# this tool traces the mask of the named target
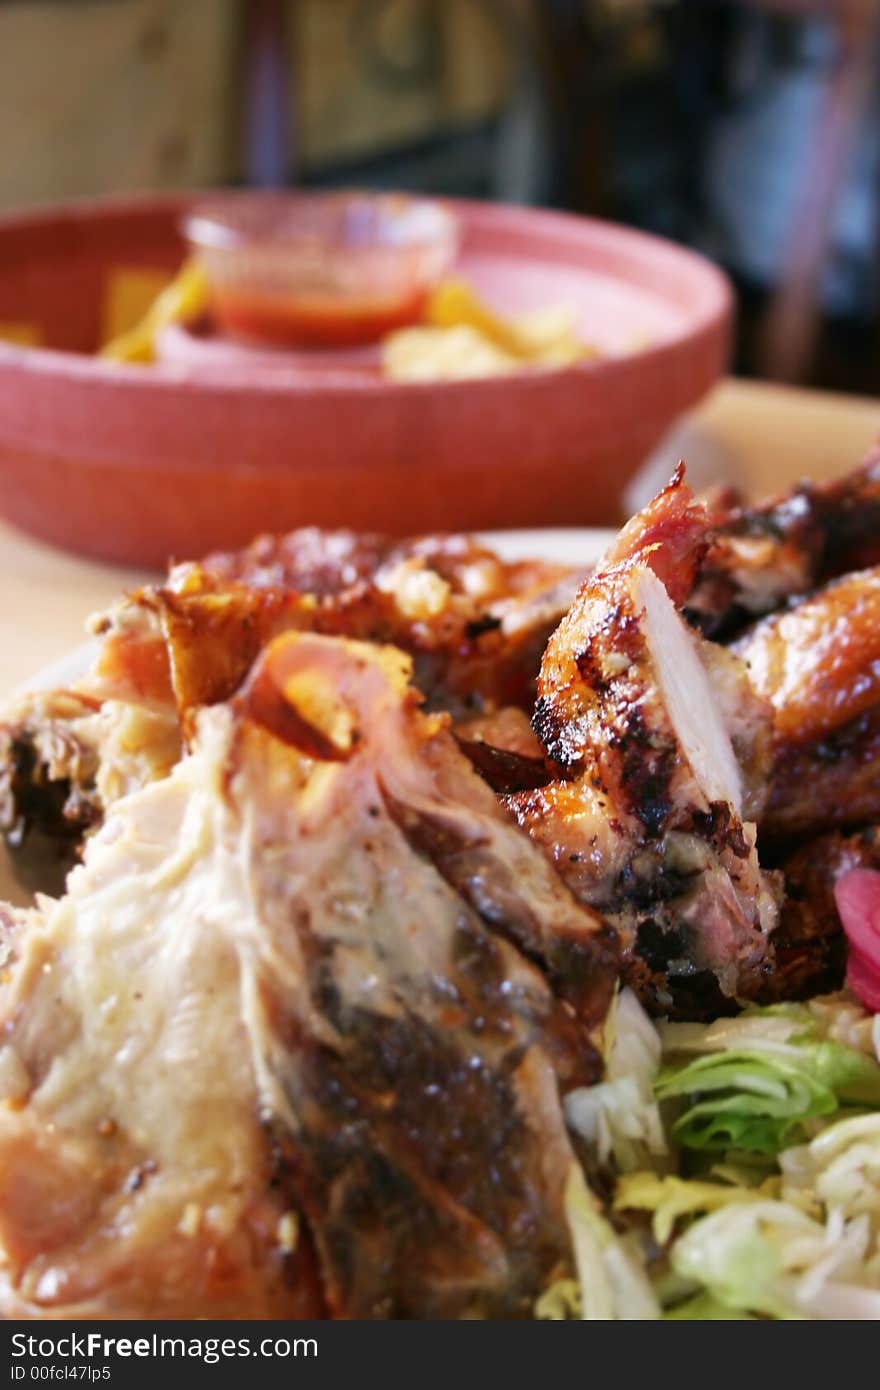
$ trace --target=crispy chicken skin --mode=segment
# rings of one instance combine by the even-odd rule
[[[773,768],[767,804],[759,823],[764,841],[818,834],[829,827],[865,824],[880,819],[880,568],[851,573],[828,584],[789,609],[763,619],[734,644],[733,650],[745,661],[753,690],[772,704],[774,717]]]
[[[731,648],[746,662],[753,690],[773,705],[775,730],[779,743],[799,745],[816,742],[875,707],[880,701],[880,567],[846,575],[799,602],[795,607],[762,620]]]
[[[572,567],[535,560],[505,562],[489,547],[466,535],[430,535],[401,541],[378,534],[325,530],[308,526],[281,536],[263,536],[241,551],[210,554],[195,567],[222,588],[234,583],[256,588],[309,593],[319,597],[338,596],[362,583],[372,583],[378,575],[393,575],[403,565],[439,576],[455,595],[483,603],[550,593],[555,585],[572,577]],[[192,565],[184,564],[172,569],[169,582],[173,588],[185,587]]]
[[[416,681],[433,708],[450,709],[458,718],[493,717],[500,709],[531,711],[535,678],[546,638],[570,601],[577,584],[571,568],[534,562],[506,563],[468,536],[429,537],[406,542],[310,528],[279,538],[262,538],[246,550],[176,567],[165,585],[138,591],[92,623],[100,644],[93,667],[74,692],[26,697],[5,712],[0,725],[0,829],[12,851],[19,875],[30,886],[57,893],[79,853],[85,833],[98,823],[113,796],[167,772],[179,756],[195,709],[229,699],[244,680],[261,650],[281,631],[302,630],[396,645],[413,654]],[[504,785],[515,784],[516,768]]]
[[[118,801],[69,879],[68,896],[12,918],[12,960],[0,998],[0,1075],[8,1101],[0,1114],[0,1313],[20,1317],[298,1317],[326,1309],[335,1316],[526,1316],[546,1283],[572,1267],[562,1194],[572,1157],[560,1102],[567,1089],[595,1081],[601,1066],[595,1040],[618,972],[613,939],[509,818],[457,747],[446,717],[421,713],[407,657],[390,649],[291,632],[269,645],[236,700],[200,713],[191,750],[168,776]]]
[[[768,799],[760,821],[761,844],[793,844],[832,828],[851,829],[880,822],[880,707],[876,707],[811,744],[797,745],[783,744],[776,750]]]
[[[179,701],[193,695],[227,699],[254,657],[234,623],[252,634],[252,643],[290,628],[395,645],[414,656],[415,679],[431,708],[444,709],[461,718],[507,705],[531,710],[536,672],[547,637],[571,600],[584,571],[536,562],[503,563],[491,550],[467,536],[425,537],[403,542],[309,528],[281,538],[263,538],[243,553],[211,556],[198,565],[178,566],[155,599],[171,646],[172,669]],[[210,623],[217,623],[218,667],[213,691],[201,689],[186,660],[187,627],[197,628],[200,641]],[[237,650],[242,655],[237,668],[228,657]]]
[[[686,592],[705,537],[705,518],[679,478],[647,509],[643,534],[635,517],[591,578],[548,643],[539,678],[534,728],[562,774],[547,786],[508,798],[523,827],[549,849],[573,891],[615,923],[627,954],[627,976],[654,1011],[718,1009],[722,994],[731,997],[770,963],[769,935],[776,921],[778,884],[759,870],[754,825],[743,820],[747,800],[757,801],[763,749],[768,748],[769,710],[749,689],[744,670],[730,653],[717,653],[684,623],[659,575],[667,575],[677,596]],[[749,759],[749,779],[737,758],[727,725],[740,722]],[[745,790],[750,777],[756,787],[749,799]]]

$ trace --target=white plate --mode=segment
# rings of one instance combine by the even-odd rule
[[[551,562],[588,567],[596,563],[617,533],[613,530],[593,528],[545,528],[533,529],[486,531],[478,534],[480,539],[493,548],[505,560],[513,560],[537,558]]]
[[[484,532],[479,536],[505,560],[538,559],[587,568],[598,560],[615,533],[609,530],[579,528],[561,529],[531,529]],[[42,669],[22,685],[21,690],[55,689],[74,685],[88,670],[97,649],[97,642],[91,641],[79,645],[63,657]],[[0,900],[24,902],[11,877],[3,848],[0,844]]]

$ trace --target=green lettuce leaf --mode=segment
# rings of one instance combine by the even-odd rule
[[[880,1066],[865,1055],[834,1041],[802,1041],[795,1045],[763,1047],[758,1043],[716,1052],[680,1064],[664,1066],[657,1079],[656,1093],[661,1102],[677,1098],[689,1102],[671,1127],[680,1146],[698,1150],[742,1150],[773,1156],[788,1144],[807,1136],[809,1122],[833,1115],[841,1105],[880,1106]]]
[[[769,1200],[728,1205],[696,1221],[672,1246],[671,1265],[679,1276],[705,1287],[714,1300],[733,1310],[758,1314],[774,1318],[804,1317],[797,1305],[796,1284],[790,1275],[817,1262],[826,1248],[825,1228],[799,1210],[784,1203]]]
[[[704,1291],[666,1311],[663,1320],[754,1320],[751,1314],[740,1310],[731,1308],[718,1301],[710,1294]]]

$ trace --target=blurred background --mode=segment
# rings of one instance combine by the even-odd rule
[[[552,206],[610,218],[672,237],[708,253],[732,275],[741,302],[735,368],[743,374],[876,394],[880,389],[880,125],[878,121],[880,4],[871,0],[249,0],[0,0],[0,125],[3,131],[0,208],[120,191],[245,184],[386,186]]]

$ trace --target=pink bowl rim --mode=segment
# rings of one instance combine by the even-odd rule
[[[136,392],[170,388],[190,394],[221,392],[242,398],[327,395],[358,397],[408,398],[445,393],[492,396],[514,385],[518,392],[550,381],[569,382],[635,375],[690,347],[704,335],[726,330],[733,317],[734,299],[731,283],[723,271],[702,255],[666,239],[605,220],[549,209],[450,197],[441,201],[461,218],[464,237],[470,226],[504,227],[528,219],[531,229],[562,241],[576,242],[580,233],[591,236],[592,245],[629,253],[635,261],[660,258],[687,276],[704,301],[685,327],[626,356],[611,356],[563,367],[538,368],[506,377],[489,377],[447,382],[389,381],[383,377],[332,370],[298,372],[288,366],[243,377],[233,368],[228,375],[219,368],[202,377],[175,365],[118,363],[76,352],[0,342],[0,368],[26,369],[31,379],[39,373],[73,379],[94,388],[125,385]],[[88,220],[103,212],[120,216],[168,212],[183,215],[198,201],[208,201],[214,196],[235,196],[235,190],[205,190],[92,198],[36,206],[0,214],[0,234],[7,229],[63,220]],[[249,188],[239,196],[254,196]]]

